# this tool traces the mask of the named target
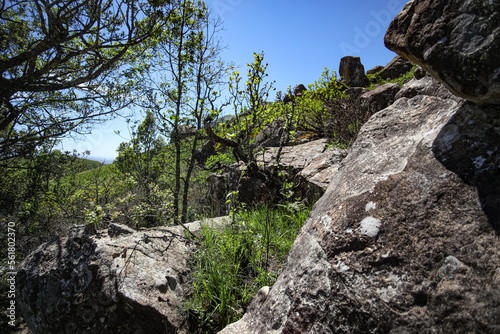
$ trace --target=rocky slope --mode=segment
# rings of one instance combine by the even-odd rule
[[[453,2],[420,0],[410,2],[392,24],[386,36],[386,45],[421,65],[414,79],[400,89],[390,84],[371,92],[359,87],[354,104],[376,114],[365,124],[346,158],[343,151],[325,150],[324,142],[309,142],[301,155],[285,151],[282,161],[295,176],[304,178],[305,193],[324,194],[314,208],[293,246],[281,275],[271,289],[263,288],[242,319],[224,329],[221,333],[499,333],[500,329],[500,109],[496,97],[500,96],[497,77],[498,24],[488,24],[498,19],[498,1]],[[161,333],[179,329],[179,315],[175,310],[184,297],[183,286],[187,272],[186,263],[191,245],[180,228],[164,228],[135,232],[115,225],[110,231],[91,236],[77,230],[68,239],[57,239],[42,246],[25,261],[17,276],[19,303],[34,333],[75,333],[87,331],[95,333]],[[257,174],[254,179],[243,180],[254,195],[266,192],[266,175]],[[483,55],[474,59],[476,52],[463,53],[464,47],[479,46]],[[433,63],[440,53],[446,60],[446,64]],[[264,157],[273,155],[274,149],[267,149]],[[226,197],[213,195],[215,203]],[[224,193],[224,184],[213,194]]]
[[[498,60],[498,2],[422,1],[410,2],[392,24],[386,36],[386,45],[421,65],[456,94],[469,100],[452,97],[442,85],[431,77],[420,75],[399,92],[394,104],[374,115],[363,127],[347,158],[343,160],[325,194],[316,205],[291,250],[284,271],[267,295],[254,304],[241,320],[227,327],[221,333],[497,333],[500,329],[500,109],[497,98],[500,92],[497,84]],[[465,54],[463,46],[470,51],[480,45],[479,51]]]

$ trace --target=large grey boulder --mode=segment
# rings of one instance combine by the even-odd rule
[[[422,67],[442,82],[455,94],[477,103],[494,104],[500,104],[500,46],[500,1],[496,0],[487,1],[423,0],[415,0],[409,2],[391,23],[385,36],[385,43],[387,47]]]
[[[211,212],[216,215],[228,214],[232,202],[228,200],[228,196],[231,192],[236,191],[235,199],[239,202],[256,205],[263,203],[268,205],[283,202],[284,182],[294,183],[291,189],[294,198],[299,198],[308,203],[313,203],[322,196],[348,150],[335,148],[327,148],[327,139],[319,139],[308,142],[291,146],[265,148],[256,156],[256,164],[246,164],[242,163],[226,166],[222,172],[210,175],[207,180],[209,190],[207,194],[207,202],[211,208]]]
[[[258,133],[254,140],[254,144],[253,145],[257,151],[263,148],[268,147],[278,147],[288,144],[288,140],[285,129],[286,122],[282,119],[277,119],[272,122]]]
[[[424,95],[411,98],[402,97],[391,106],[374,115],[363,127],[356,141],[333,178],[325,194],[315,206],[294,244],[281,274],[266,298],[251,306],[242,319],[224,329],[221,333],[463,333],[497,333],[500,329],[500,111],[498,107],[482,107],[469,102]]]
[[[94,235],[89,235],[84,229],[74,228],[68,238],[56,238],[40,246],[22,262],[16,278],[16,299],[21,312],[33,334],[62,333],[177,333],[182,324],[181,308],[189,289],[188,280],[190,272],[188,263],[191,251],[195,245],[180,226],[170,227],[161,227],[138,231],[119,225],[112,225],[109,229]],[[194,233],[200,229],[201,221],[185,225]],[[224,217],[206,223],[215,227],[223,225]]]
[[[348,150],[336,148],[331,148],[327,149],[327,140],[323,138],[309,142],[293,146],[286,146],[281,149],[279,160],[277,160],[279,148],[269,148],[257,157],[257,163],[263,168],[272,172],[273,175],[278,175],[279,172],[286,177],[286,181],[293,182],[292,190],[295,198],[300,198],[307,203],[312,203],[319,199],[324,193],[336,171],[347,154]]]

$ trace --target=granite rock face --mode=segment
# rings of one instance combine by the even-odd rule
[[[349,154],[342,162],[325,194],[315,206],[293,246],[282,273],[264,301],[252,306],[241,320],[227,327],[221,333],[359,333],[475,332],[494,333],[500,330],[500,114],[499,107],[479,106],[473,103],[425,95],[410,98],[402,97],[391,106],[374,115],[363,127]]]
[[[416,63],[447,86],[458,98],[422,70],[396,94],[394,103],[371,117],[361,130],[347,157],[342,161],[325,194],[316,204],[293,246],[283,272],[265,298],[255,302],[241,320],[225,328],[222,333],[500,333],[500,112],[498,86],[500,76],[499,1],[437,1],[415,0],[408,3],[389,28],[385,41],[392,50]]]
[[[402,56],[421,66],[439,80],[456,95],[480,104],[500,104],[500,36],[500,1],[496,0],[464,1],[442,0],[414,0],[409,2],[390,24],[385,37],[385,43],[387,47]]]
[[[67,238],[57,238],[42,245],[27,258],[23,262],[16,278],[17,300],[24,317],[33,334],[62,333],[177,333],[182,324],[182,318],[178,310],[185,299],[188,287],[186,283],[190,270],[188,264],[190,251],[194,245],[187,238],[181,226],[155,228],[146,230],[136,231],[124,226],[113,224],[109,229],[92,236],[80,229],[74,229]],[[191,232],[196,232],[201,226],[200,222],[186,224]],[[207,222],[215,227],[223,224],[224,217]]]

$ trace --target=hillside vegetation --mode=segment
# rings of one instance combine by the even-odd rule
[[[123,224],[136,229],[180,224],[214,215],[206,195],[210,186],[206,177],[232,163],[255,164],[257,156],[263,148],[256,137],[270,125],[279,123],[283,131],[279,147],[309,138],[328,138],[330,145],[348,147],[353,143],[360,128],[370,115],[355,113],[347,105],[346,86],[334,72],[326,69],[318,80],[307,87],[289,87],[286,92],[274,92],[274,82],[268,81],[263,53],[255,53],[244,74],[220,60],[219,21],[213,18],[203,1],[154,1],[153,10],[144,11],[140,25],[127,24],[130,36],[140,35],[138,41],[129,36],[130,43],[114,43],[109,52],[104,50],[112,37],[111,25],[123,22],[120,12],[99,18],[106,28],[99,25],[79,35],[91,34],[88,40],[71,34],[87,27],[74,27],[76,21],[90,19],[92,13],[73,11],[58,14],[63,23],[53,24],[59,36],[47,50],[33,47],[38,35],[47,34],[44,15],[17,2],[7,9],[1,8],[2,27],[18,28],[10,46],[1,45],[6,51],[0,60],[4,62],[28,51],[39,52],[39,71],[32,72],[26,87],[2,88],[2,114],[0,132],[0,219],[3,226],[15,221],[17,259],[18,263],[39,245],[55,236],[64,236],[72,225],[89,224],[96,230],[105,229],[111,223]],[[285,181],[280,202],[257,208],[235,201],[231,193],[228,197],[233,224],[222,232],[204,230],[200,237],[201,247],[194,257],[193,297],[186,306],[187,317],[194,317],[200,327],[212,331],[238,319],[258,287],[272,284],[308,212],[304,204],[290,193],[290,184]],[[105,165],[89,160],[75,152],[61,152],[53,148],[70,132],[83,132],[126,107],[132,107],[143,118],[131,126],[132,139],[117,147],[118,157],[112,165]],[[65,85],[53,81],[50,75],[36,77],[44,70],[63,62],[63,58],[54,61],[51,56],[61,57],[66,51],[68,62],[60,66],[61,76],[68,78]],[[208,143],[213,149],[205,160],[198,157]],[[0,242],[6,244],[6,228],[0,230]],[[83,48],[76,58],[67,50],[73,48]],[[13,80],[22,70],[13,67],[10,71]],[[86,76],[83,63],[96,71]],[[19,96],[31,90],[34,94],[24,100]],[[32,64],[20,62],[19,66],[30,69]],[[2,247],[0,254],[4,260],[7,250]],[[130,3],[144,4],[138,0]]]

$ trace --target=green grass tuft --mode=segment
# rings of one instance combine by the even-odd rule
[[[195,318],[198,325],[205,332],[216,332],[231,323],[236,321],[242,316],[252,297],[262,286],[272,286],[282,269],[285,260],[298,233],[311,210],[301,203],[293,203],[270,208],[265,206],[241,212],[237,214],[233,223],[222,230],[218,230],[205,226],[199,238],[201,244],[194,257],[193,293],[192,297],[186,304],[187,311],[191,318]]]

